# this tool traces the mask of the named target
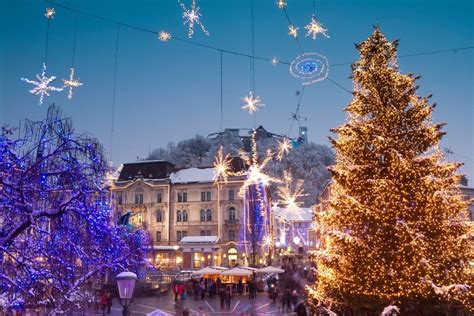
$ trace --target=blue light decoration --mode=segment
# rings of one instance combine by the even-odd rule
[[[77,303],[86,299],[91,283],[100,284],[107,272],[111,275],[126,268],[137,271],[144,266],[149,239],[140,230],[130,231],[124,226],[113,224],[108,190],[106,183],[107,164],[100,145],[96,139],[74,133],[70,119],[62,117],[59,108],[50,105],[46,118],[40,122],[26,121],[18,138],[3,128],[0,132],[0,211],[2,223],[0,227],[0,291],[5,309],[17,308],[18,302],[30,307],[48,306],[52,314],[65,314]]]
[[[320,54],[313,52],[308,53],[304,53],[298,56],[294,59],[290,65],[290,73],[295,77],[301,80],[303,85],[307,85],[315,83],[323,80],[327,78],[329,70],[329,65],[326,57]]]

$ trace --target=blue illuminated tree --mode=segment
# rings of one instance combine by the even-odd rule
[[[14,131],[2,128],[0,138],[0,293],[4,294],[8,306],[21,305],[42,305],[48,308],[52,314],[64,312],[85,299],[92,285],[100,284],[108,276],[127,268],[137,271],[138,267],[143,264],[146,245],[146,236],[142,231],[130,232],[125,226],[117,226],[111,222],[109,196],[106,184],[107,165],[103,155],[102,148],[98,141],[88,136],[75,134],[70,119],[63,118],[58,107],[50,106],[45,120],[39,122],[25,121],[18,137],[14,137]]]

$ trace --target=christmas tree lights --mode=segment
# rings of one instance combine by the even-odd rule
[[[468,263],[473,261],[472,232],[466,224],[468,203],[461,194],[458,186],[461,176],[458,172],[460,164],[446,162],[439,148],[443,124],[434,124],[431,119],[434,106],[429,103],[429,97],[417,97],[416,76],[400,74],[396,61],[397,41],[388,42],[377,26],[372,35],[357,46],[361,58],[353,65],[354,97],[347,107],[348,122],[334,130],[339,138],[331,140],[336,150],[336,165],[332,168],[333,180],[328,207],[316,215],[322,242],[321,249],[314,253],[318,271],[318,282],[307,289],[313,309],[322,304],[339,310],[346,306],[358,311],[368,307],[379,314],[388,306],[397,307],[402,315],[421,310],[428,315],[447,311],[451,305],[461,304],[470,311],[474,311],[473,273]]]

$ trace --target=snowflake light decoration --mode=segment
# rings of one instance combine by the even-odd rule
[[[276,66],[274,65],[278,64],[279,61],[278,60],[276,57],[273,57],[271,61],[272,65]]]
[[[305,28],[307,31],[307,35],[306,33],[305,37],[312,36],[313,39],[316,39],[318,33],[319,34],[320,33],[321,34],[327,38],[329,38],[329,36],[327,33],[327,29],[324,28],[316,19],[314,14],[312,15],[311,21],[307,26],[306,24]]]
[[[278,8],[282,9],[288,4],[284,1],[286,0],[278,0],[277,3]]]
[[[289,29],[288,33],[291,37],[292,36],[296,38],[297,36],[297,32],[298,34],[299,27],[296,27],[292,25],[289,25]]]
[[[64,87],[68,87],[68,99],[71,100],[73,95],[73,93],[72,89],[83,85],[84,84],[79,81],[79,78],[74,78],[74,74],[75,72],[74,68],[71,67],[70,70],[70,75],[68,80],[66,79],[62,79],[63,81]]]
[[[44,62],[43,64],[41,76],[38,74],[36,75],[37,81],[33,80],[30,80],[26,78],[21,78],[21,80],[26,82],[35,86],[34,88],[29,91],[31,93],[35,95],[39,95],[40,97],[39,101],[39,105],[43,105],[44,96],[50,96],[49,91],[62,91],[64,87],[55,87],[48,85],[57,78],[55,76],[47,77],[46,74],[46,65]]]
[[[170,40],[172,36],[171,35],[169,32],[164,31],[160,31],[158,35],[160,41],[166,42]]]
[[[283,158],[283,156],[289,152],[291,148],[291,144],[288,138],[284,137],[279,144],[277,158],[280,162]]]
[[[249,94],[242,98],[242,109],[247,111],[251,114],[255,113],[260,108],[265,106],[265,104],[261,103],[261,100],[259,96],[255,96],[253,95],[253,91],[250,91]]]
[[[225,155],[224,154],[222,145],[219,149],[217,156],[215,158],[213,166],[213,170],[214,174],[213,176],[214,184],[217,184],[222,181],[222,182],[227,183],[228,177],[232,174],[231,171],[231,161],[230,156],[229,154]]]
[[[204,33],[204,34],[209,35],[209,33],[201,22],[200,18],[202,14],[199,12],[200,8],[196,6],[196,0],[192,0],[191,9],[191,10],[186,9],[185,5],[178,0],[179,3],[183,10],[183,20],[184,18],[183,24],[188,24],[189,26],[188,37],[191,39],[194,33],[194,24],[195,24],[199,25]]]
[[[47,17],[49,19],[53,19],[55,15],[55,9],[53,8],[46,8],[45,17]]]
[[[271,182],[276,183],[280,181],[264,173],[264,169],[268,163],[273,159],[273,154],[271,150],[267,151],[265,156],[263,159],[259,159],[258,154],[256,136],[256,130],[254,130],[252,136],[252,151],[250,154],[244,151],[245,150],[240,150],[239,155],[242,160],[249,166],[245,173],[247,177],[246,178],[240,190],[240,194],[243,196],[247,188],[252,185],[257,185],[261,184],[265,187],[269,186]]]
[[[284,218],[298,218],[302,219],[301,214],[302,213],[301,208],[302,203],[297,200],[301,197],[308,195],[303,192],[303,181],[297,181],[296,184],[293,184],[293,180],[291,172],[284,171],[284,177],[285,181],[284,185],[279,187],[277,193],[280,198],[281,199],[279,203],[285,206],[280,216]]]

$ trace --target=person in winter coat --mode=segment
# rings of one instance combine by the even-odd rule
[[[182,300],[186,299],[185,294],[186,296],[186,292],[184,284],[180,284],[178,290],[179,296],[180,294],[181,300]]]
[[[225,296],[226,292],[224,287],[225,286],[221,285],[218,290],[219,291],[219,295],[220,301],[221,309],[224,309],[225,300]]]
[[[112,301],[112,296],[110,292],[108,293],[107,294],[107,314],[110,314],[111,313]]]
[[[225,303],[228,311],[229,309],[230,311],[230,308],[232,296],[231,288],[229,287],[228,286],[225,292]]]
[[[178,299],[179,291],[179,284],[177,283],[175,283],[173,287],[173,294],[174,292],[175,301],[179,300]]]
[[[243,291],[243,283],[242,278],[240,278],[237,286],[237,292],[239,296],[242,295]]]
[[[297,316],[307,316],[307,312],[306,307],[304,303],[304,301],[301,301],[297,306],[296,308],[296,312]]]
[[[100,297],[100,306],[102,311],[102,315],[104,315],[106,314],[106,310],[108,305],[108,300],[107,293],[105,292],[103,292]]]

